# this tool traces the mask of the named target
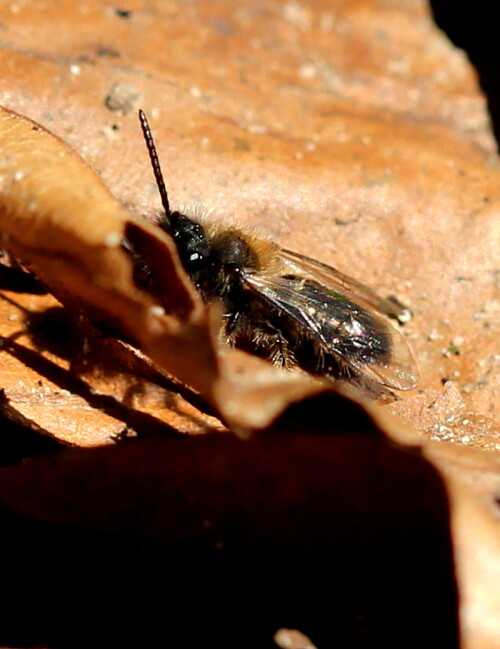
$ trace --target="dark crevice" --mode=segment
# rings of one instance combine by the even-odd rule
[[[430,0],[430,6],[437,26],[444,31],[453,44],[465,51],[477,72],[480,84],[487,100],[494,135],[498,144],[500,133],[500,49],[498,45],[498,35],[497,4],[486,0],[481,0],[471,5],[467,3],[452,2],[448,0]]]

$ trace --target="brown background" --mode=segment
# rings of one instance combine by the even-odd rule
[[[147,543],[178,544],[165,530],[178,529],[181,541],[177,549],[190,567],[190,584],[201,574],[208,585],[217,582],[217,575],[187,549],[196,537],[190,522],[173,516],[178,505],[169,500],[173,489],[189,499],[165,458],[178,453],[186,473],[216,493],[207,497],[223,530],[234,529],[236,511],[221,499],[215,476],[223,475],[221,492],[243,475],[245,495],[234,489],[248,516],[235,527],[246,537],[257,524],[255,565],[271,564],[300,529],[300,549],[295,548],[277,572],[258,572],[264,590],[281,579],[279,595],[292,623],[312,636],[319,646],[359,641],[365,627],[368,641],[395,647],[405,628],[423,630],[400,643],[417,647],[434,627],[437,646],[454,646],[455,585],[450,575],[449,533],[454,541],[464,647],[497,647],[500,171],[491,123],[477,75],[463,51],[458,50],[436,26],[425,2],[130,2],[120,7],[98,0],[82,3],[18,1],[0,6],[0,104],[24,114],[53,131],[86,159],[116,197],[134,213],[153,216],[160,206],[135,111],[140,107],[149,115],[173,205],[256,230],[261,236],[332,265],[411,307],[415,317],[404,328],[422,377],[419,387],[388,408],[422,435],[458,445],[430,445],[422,452],[444,475],[448,497],[427,461],[394,455],[384,440],[370,446],[374,426],[352,406],[328,402],[324,411],[306,403],[302,412],[305,421],[317,410],[330,427],[362,434],[357,442],[323,442],[313,417],[312,448],[268,447],[267,440],[241,460],[238,451],[225,450],[230,468],[220,474],[217,450],[201,450],[216,467],[208,469],[162,439],[166,422],[170,432],[198,433],[224,429],[218,420],[171,392],[124,373],[118,360],[94,346],[83,364],[83,335],[52,298],[8,286],[0,301],[0,335],[15,336],[16,352],[1,352],[5,413],[25,430],[38,427],[63,442],[89,447],[111,442],[119,434],[152,434],[159,445],[128,453],[127,445],[29,463],[3,472],[2,503],[15,511],[5,552],[21,552],[19,539],[32,535],[44,550],[22,575],[30,595],[54,576],[40,566],[66,562],[108,569],[116,586],[100,597],[93,615],[101,616],[120,591],[121,568],[128,555],[120,548],[118,561],[97,560],[102,543],[146,543],[144,554],[131,552],[132,579],[136,592],[152,585],[143,579]],[[313,567],[355,565],[375,588],[364,602],[347,567],[333,602],[343,602],[338,619],[320,632],[311,619],[324,619],[335,606],[316,597],[319,582],[302,578],[310,567],[309,542],[317,549],[325,530],[317,523],[326,510],[331,523],[324,546],[331,548]],[[249,632],[241,644],[270,641],[275,620],[243,597],[242,609],[223,600],[235,622],[221,642],[234,647],[237,630]],[[78,646],[72,632],[82,619],[50,627],[44,603],[32,636],[11,620],[5,642],[30,644],[56,637],[64,646]],[[297,512],[296,503],[312,492],[316,498],[318,457],[346,458],[313,523]],[[202,617],[195,594],[182,584],[182,596],[202,622],[191,646],[220,633],[220,622],[211,607]],[[235,563],[221,568],[224,587],[236,590],[252,581],[238,542]],[[274,476],[270,493],[297,480],[297,491],[273,502],[260,518],[263,496],[254,486]],[[392,596],[393,614],[377,605],[377,587],[390,575],[388,590],[405,593],[407,610]],[[164,610],[157,599],[135,609],[143,632],[150,612],[157,616],[150,633],[155,639]],[[417,439],[404,425],[385,422],[387,408],[380,415],[382,429],[412,443]],[[306,478],[278,458],[312,456]],[[148,568],[166,580],[170,575],[162,560],[149,559]],[[335,625],[364,610],[354,629]],[[84,611],[87,583],[73,594]],[[350,493],[345,505],[335,505],[338,493]],[[301,592],[300,607],[286,593]],[[407,523],[404,512],[424,512]],[[76,583],[84,583],[85,570],[78,568]],[[411,499],[400,503],[393,495],[402,492]],[[312,590],[313,614],[304,602]],[[27,605],[28,619],[41,603]],[[179,615],[175,596],[167,601]],[[70,588],[61,571],[61,590]],[[177,643],[184,630],[171,630]],[[53,602],[67,616],[63,601]],[[273,525],[277,512],[288,512]]]

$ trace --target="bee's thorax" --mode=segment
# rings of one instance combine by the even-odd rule
[[[176,243],[179,256],[186,271],[206,301],[218,298],[224,301],[231,300],[233,295],[241,289],[241,271],[246,270],[259,270],[259,261],[257,255],[241,233],[236,230],[226,230],[208,235],[204,227],[196,221],[178,212],[170,213],[168,220],[160,221],[160,226],[173,237]]]

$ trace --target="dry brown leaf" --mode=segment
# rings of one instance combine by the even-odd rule
[[[445,479],[450,497],[451,520],[458,584],[460,592],[460,614],[463,649],[493,649],[498,646],[500,635],[500,590],[498,586],[500,578],[500,456],[482,451],[458,447],[451,444],[436,443],[426,447],[425,455],[440,471]]]
[[[206,4],[186,11],[160,5],[132,6],[126,18],[95,3],[85,11],[85,23],[93,37],[74,35],[70,26],[82,18],[77,7],[55,14],[67,27],[55,41],[46,35],[52,30],[52,13],[34,8],[27,25],[23,9],[5,16],[9,29],[5,47],[21,51],[26,38],[43,53],[41,59],[10,55],[13,84],[4,90],[4,101],[45,123],[52,122],[99,170],[115,194],[141,211],[157,205],[147,158],[133,111],[129,111],[130,96],[150,114],[174,204],[203,203],[214,216],[256,226],[283,244],[336,265],[385,293],[395,293],[412,307],[416,319],[406,327],[420,365],[423,389],[440,389],[442,379],[453,379],[464,392],[468,409],[486,416],[495,416],[499,381],[496,357],[495,305],[498,298],[494,275],[498,219],[495,211],[497,172],[488,167],[495,149],[475,77],[462,55],[434,29],[421,2],[400,8],[344,4],[334,10],[318,1],[308,8],[290,3],[270,10],[260,5],[227,6],[228,15],[219,23],[220,14]],[[71,112],[43,99],[57,68],[64,70],[57,87],[72,104]],[[196,49],[190,48],[192,24],[198,25]],[[239,53],[227,66],[227,47]],[[29,72],[16,74],[16,66],[29,66]],[[272,61],[277,70],[268,74],[268,62]]]
[[[462,445],[499,451],[500,445],[499,425],[493,419],[467,409],[466,401],[455,383],[447,381],[441,390],[427,390],[409,400],[396,402],[389,405],[389,410],[405,422],[417,429],[421,435],[428,439],[453,442]]]
[[[497,172],[486,166],[493,159],[494,145],[474,76],[460,51],[454,50],[432,26],[422,2],[399,8],[345,4],[335,10],[319,1],[309,8],[287,4],[270,11],[259,5],[229,9],[224,30],[218,22],[219,14],[205,5],[185,11],[153,4],[146,10],[134,5],[127,19],[110,10],[100,12],[98,2],[89,7],[84,19],[94,38],[89,39],[69,28],[82,17],[77,7],[56,14],[68,27],[55,42],[51,38],[52,14],[35,9],[27,26],[24,10],[6,16],[13,49],[29,39],[44,53],[50,41],[50,55],[28,60],[11,55],[10,66],[29,66],[4,93],[4,101],[47,124],[47,119],[99,168],[114,193],[125,201],[148,209],[158,204],[145,180],[151,176],[134,113],[110,112],[105,100],[118,83],[136,87],[142,106],[150,115],[163,157],[172,198],[176,204],[202,202],[221,219],[237,215],[238,223],[256,225],[285,245],[339,266],[384,292],[394,292],[413,307],[416,317],[408,329],[420,363],[423,388],[439,389],[441,378],[459,380],[471,409],[487,416],[495,413],[499,375],[495,358],[495,304],[498,299],[494,281],[497,228]],[[65,69],[57,87],[71,99],[72,112],[36,100],[44,97],[57,65]],[[197,48],[190,49],[193,22],[198,25]],[[240,54],[227,66],[227,47]],[[270,56],[279,72],[267,73]],[[78,51],[81,59],[72,61],[70,52]],[[459,349],[460,355],[446,355],[449,349]],[[279,57],[272,43],[281,43]],[[374,37],[382,30],[384,40]]]
[[[3,291],[0,297],[0,333],[2,337],[2,414],[17,422],[23,416],[26,424],[65,442],[82,446],[94,446],[139,433],[143,435],[168,434],[169,428],[178,432],[194,434],[223,428],[218,420],[201,412],[182,397],[168,379],[143,362],[137,363],[136,355],[112,338],[104,339],[78,321],[50,295],[28,294],[5,290],[19,285],[19,276],[8,270],[3,274]]]
[[[46,7],[28,0],[0,8],[2,35],[0,102],[48,126],[98,169],[111,192],[136,213],[151,215],[159,203],[134,113],[139,105],[148,113],[160,151],[171,199],[175,206],[205,206],[208,218],[224,219],[254,228],[285,246],[331,264],[372,286],[381,294],[395,294],[414,311],[414,319],[404,327],[421,368],[421,390],[390,406],[398,421],[385,410],[368,408],[385,433],[401,443],[416,444],[420,439],[408,423],[426,436],[497,449],[500,376],[498,361],[498,271],[500,186],[495,144],[476,77],[466,58],[432,25],[426,3],[298,2],[196,3],[129,2],[125,12],[97,0],[89,4]],[[384,553],[393,548],[405,568],[416,566],[395,591],[400,599],[394,609],[376,610],[377,620],[405,638],[405,645],[457,646],[453,625],[454,590],[444,565],[450,560],[442,486],[425,462],[414,460],[432,479],[410,485],[396,465],[408,452],[398,448],[379,473],[377,460],[391,449],[354,406],[330,394],[293,405],[277,427],[282,431],[328,428],[329,432],[371,430],[377,442],[350,440],[349,450],[330,437],[307,437],[313,476],[325,457],[326,469],[314,479],[329,485],[334,495],[332,508],[311,508],[338,531],[361,521],[352,538],[362,545],[371,521],[382,521]],[[188,486],[182,506],[191,501],[194,476],[200,477],[229,523],[246,519],[237,509],[254,492],[258,507],[284,504],[275,495],[290,489],[300,498],[308,491],[287,462],[290,455],[303,462],[303,445],[283,436],[266,441],[258,438],[234,453],[251,455],[233,465],[221,501],[215,484],[227,465],[213,439],[192,464],[191,450],[172,439],[144,450],[116,448],[75,456],[82,482],[64,496],[74,468],[74,456],[35,462],[2,475],[1,502],[25,514],[52,521],[108,529],[146,530],[168,540],[172,528],[191,542],[193,529],[179,519],[163,528],[161,514],[173,497],[171,472]],[[449,494],[461,609],[462,643],[469,649],[488,649],[498,646],[497,598],[498,544],[498,464],[491,454],[468,448],[457,450],[431,442],[424,454],[442,475]],[[220,403],[229,384],[232,391],[227,415],[250,416],[246,423],[259,428],[313,387],[280,377],[267,366],[229,350],[213,363],[215,374],[203,374],[199,388],[210,382],[212,403]],[[339,597],[325,612],[314,595],[325,565],[320,566],[309,583],[281,573],[285,602],[300,613],[312,596],[320,624],[336,610],[344,622],[352,611]],[[324,542],[315,520],[295,535],[271,515],[261,527],[264,539],[284,539],[280,551],[310,528],[312,548]],[[242,624],[226,645],[241,644],[241,629],[248,630],[248,646],[258,646],[262,637],[238,608],[234,615]],[[380,639],[380,625],[361,616],[355,636]],[[355,509],[380,487],[382,507]],[[378,558],[368,551],[368,560],[357,554],[353,565],[373,570]],[[342,629],[325,629],[326,646],[342,643]],[[416,511],[423,512],[420,525],[402,529]],[[447,621],[446,633],[417,634]],[[321,647],[313,630],[290,622]],[[179,289],[195,302],[176,267]],[[170,464],[186,452],[184,473]],[[209,624],[195,644],[216,636]],[[369,580],[359,583],[358,596],[370,590]],[[395,493],[401,498],[401,508],[389,509]],[[157,251],[168,255],[168,242],[162,240]],[[276,488],[262,496],[261,481]],[[331,542],[342,559],[347,547]],[[145,470],[137,494],[135,476]],[[230,582],[232,598],[242,584]],[[388,490],[384,470],[395,479]],[[206,451],[211,469],[202,469]]]

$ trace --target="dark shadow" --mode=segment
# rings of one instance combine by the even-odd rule
[[[6,266],[0,263],[0,290],[5,290],[18,293],[26,293],[38,295],[44,295],[48,293],[47,289],[31,274],[19,268]]]
[[[187,649],[216,646],[220,649],[276,649],[271,637],[280,627],[299,628],[321,648],[344,647],[351,649],[421,649],[427,647],[458,649],[457,597],[446,494],[439,476],[417,456],[381,445],[374,438],[333,440],[322,437],[317,451],[311,456],[308,438],[295,447],[266,441],[250,443],[213,435],[213,439],[167,440],[152,447],[158,466],[151,466],[143,443],[131,442],[120,450],[133,450],[141,471],[125,477],[113,487],[121,498],[110,518],[123,511],[136,520],[130,501],[145,479],[151,483],[135,506],[141,508],[141,521],[152,521],[150,528],[133,534],[106,533],[43,522],[0,509],[2,572],[0,643],[11,647],[41,646],[62,649],[164,647]],[[233,485],[219,492],[213,475],[202,473],[204,465],[229,459],[232,444],[244,449],[237,453]],[[167,490],[155,501],[158,475],[170,476],[169,463],[177,463],[181,454],[186,465],[184,487],[172,494]],[[304,479],[300,453],[296,456],[291,473],[283,472],[283,459],[302,449],[309,472],[303,486],[283,501],[279,496],[290,482]],[[336,471],[348,459],[357,480],[343,490]],[[213,522],[212,530],[190,525],[193,509]],[[370,456],[377,451],[386,457],[379,476]],[[325,445],[328,459],[340,454],[331,471],[321,460],[321,448]],[[121,448],[86,451],[96,459]],[[268,468],[259,476],[252,471],[263,460]],[[274,488],[267,499],[261,499],[266,482]],[[280,477],[274,478],[273,467],[281,467]],[[375,481],[364,479],[367,467]],[[96,494],[96,508],[101,506],[102,495]],[[323,477],[315,479],[318,462]],[[174,519],[177,523],[174,535],[169,527]],[[160,541],[161,535],[178,540]],[[92,471],[104,468],[98,461]]]
[[[437,26],[444,31],[452,42],[457,46],[465,50],[477,72],[481,86],[486,96],[494,134],[498,144],[500,133],[500,52],[498,31],[497,6],[495,2],[484,0],[471,4],[463,2],[455,2],[451,0],[430,0],[430,4]]]
[[[60,358],[70,361],[74,359],[80,359],[86,355],[84,349],[86,345],[87,335],[68,311],[61,306],[53,306],[41,312],[30,312],[26,314],[25,322],[26,330],[32,342],[39,351],[48,351]]]
[[[89,354],[83,354],[88,337],[76,318],[61,306],[54,306],[46,308],[42,311],[33,311],[21,305],[13,298],[4,294],[0,294],[0,299],[16,308],[23,313],[23,326],[8,338],[13,340],[25,334],[29,335],[32,342],[39,351],[48,351],[57,356],[70,361],[84,357]],[[9,291],[15,291],[12,287]],[[0,265],[0,275],[2,268]]]
[[[273,423],[270,433],[285,433],[292,430],[296,433],[302,433],[313,432],[327,435],[344,434],[348,432],[355,433],[361,431],[370,436],[381,434],[378,428],[373,426],[371,417],[368,413],[360,404],[337,393],[332,390],[323,392],[303,399],[288,406],[284,412]]]
[[[55,439],[18,413],[13,413],[14,421],[2,416],[10,407],[2,390],[0,391],[0,467],[3,467],[16,464],[24,459],[37,457],[53,453],[67,446]]]

